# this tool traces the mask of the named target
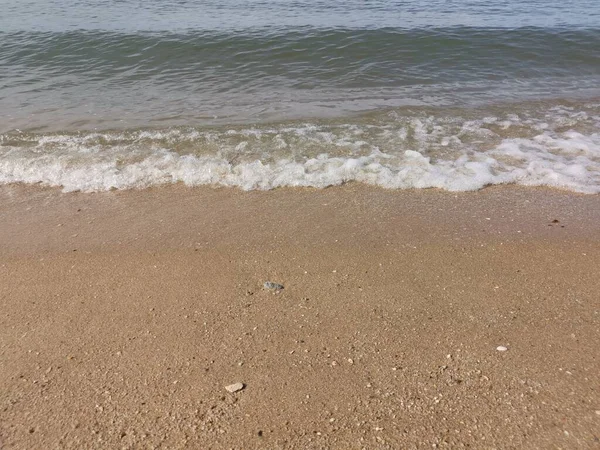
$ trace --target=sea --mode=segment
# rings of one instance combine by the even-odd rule
[[[437,188],[452,191],[469,191],[500,184],[549,187],[587,194],[600,194],[600,0],[14,0],[2,0],[0,19],[0,184],[24,183],[59,187],[65,191],[99,192],[171,184],[230,186],[248,190],[298,186],[320,188],[354,182],[390,189]]]

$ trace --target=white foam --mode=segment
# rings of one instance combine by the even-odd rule
[[[32,135],[0,135],[0,183],[40,183],[51,186],[61,186],[64,190],[89,192],[136,188],[180,182],[190,186],[207,185],[235,186],[246,190],[269,189],[286,186],[307,186],[321,188],[353,181],[394,189],[421,188],[437,188],[453,191],[476,190],[488,185],[512,183],[529,186],[549,186],[585,193],[600,193],[600,134],[589,125],[597,125],[590,115],[561,110],[559,114],[538,119],[522,118],[513,114],[499,118],[488,116],[481,120],[456,118],[414,117],[372,124],[314,125],[270,127],[223,131],[186,129],[36,136]],[[527,128],[524,136],[515,137],[499,135],[492,127],[510,132],[515,125]],[[569,122],[575,128],[559,129]]]

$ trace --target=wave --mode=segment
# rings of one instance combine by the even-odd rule
[[[546,77],[570,74],[597,75],[600,64],[600,29],[582,28],[540,28],[528,27],[515,29],[452,27],[420,29],[385,28],[374,30],[292,28],[288,29],[247,30],[243,32],[200,31],[183,33],[125,33],[102,31],[35,32],[0,33],[0,63],[7,68],[2,79],[21,84],[44,76],[76,75],[83,80],[105,80],[114,84],[138,83],[150,79],[176,84],[181,77],[187,83],[214,81],[217,74],[221,85],[224,79],[262,80],[269,77],[288,79],[303,87],[314,83],[347,87],[390,86],[446,82],[450,79],[465,80],[490,76],[497,80],[509,77],[530,78],[538,76],[541,69]],[[13,71],[19,71],[22,76],[19,80],[12,80]]]
[[[350,182],[360,182],[391,189],[438,188],[453,191],[476,190],[488,185],[512,183],[529,186],[550,186],[582,193],[600,193],[600,104],[589,103],[580,105],[541,105],[535,108],[512,106],[503,110],[394,110],[358,117],[353,120],[263,125],[255,127],[177,128],[42,134],[14,132],[0,135],[0,183],[39,183],[50,186],[61,186],[64,191],[92,192],[146,187],[180,182],[190,186],[207,185],[235,186],[246,190],[296,186],[320,188]]]

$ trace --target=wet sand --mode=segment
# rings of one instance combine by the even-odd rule
[[[435,191],[389,191],[352,184],[328,189],[281,189],[265,192],[175,186],[98,194],[64,194],[55,189],[12,186],[0,188],[0,448],[462,448],[600,448],[600,196],[577,195],[554,190],[498,187],[458,194]],[[245,383],[244,390],[231,394],[224,387],[237,382]],[[283,284],[278,293],[263,288],[265,280]]]

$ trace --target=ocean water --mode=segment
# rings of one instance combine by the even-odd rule
[[[508,0],[500,3],[487,0],[269,0],[4,0],[0,17],[0,183],[36,183],[89,192],[181,182],[191,185],[211,184],[256,189],[295,186],[323,187],[354,181],[395,189],[435,187],[453,191],[476,190],[488,185],[513,183],[532,186],[550,186],[583,193],[600,193],[600,3],[596,0]]]

